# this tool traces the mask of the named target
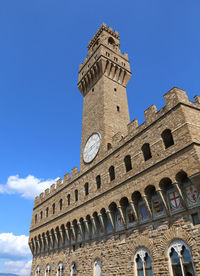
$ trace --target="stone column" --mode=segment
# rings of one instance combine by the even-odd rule
[[[83,229],[81,222],[78,222],[77,224],[79,228],[82,238],[82,240],[84,240],[84,236]]]
[[[54,249],[54,243],[52,234],[49,234],[50,241],[52,246],[52,249]]]
[[[174,187],[175,186],[178,193],[180,197],[181,201],[182,204],[185,209],[188,210],[188,208],[185,200],[183,196],[182,192],[180,188],[180,186],[178,182],[173,183]]]
[[[144,201],[146,206],[151,219],[153,218],[152,212],[150,206],[146,195],[141,196],[143,197]]]
[[[48,253],[50,250],[50,248],[51,242],[49,233],[46,233],[47,247]]]
[[[34,240],[35,246],[35,253],[37,256],[38,250],[38,242],[35,236]]]
[[[29,245],[29,247],[32,253],[33,256],[34,254],[34,246],[33,241],[32,241],[28,243]]]
[[[93,227],[94,227],[94,230],[96,234],[98,233],[97,228],[96,222],[94,217],[91,218],[91,219]]]
[[[65,227],[62,228],[60,225],[59,230],[62,243],[63,247],[65,244]]]
[[[129,201],[129,203],[133,212],[136,222],[139,223],[139,221],[136,209],[133,201]]]
[[[161,199],[166,212],[169,217],[170,215],[170,214],[168,206],[165,199],[163,195],[163,191],[161,189],[156,191],[158,192],[158,193]]]
[[[123,224],[124,224],[124,228],[126,228],[126,221],[124,213],[121,206],[119,206],[117,207],[122,218]]]
[[[88,236],[90,236],[90,232],[89,225],[87,220],[84,220],[85,227],[87,232],[88,232]]]
[[[110,221],[111,225],[113,229],[114,232],[115,228],[113,217],[112,214],[110,210],[106,210],[106,212],[107,216]]]
[[[73,234],[75,242],[76,242],[77,238],[77,235],[75,230],[75,226],[73,224],[71,227],[71,230]]]
[[[52,230],[52,236],[54,236],[56,244],[57,244],[57,248],[59,246],[57,234],[55,230]]]
[[[69,234],[70,229],[68,227],[64,229],[66,230],[66,236],[70,245],[71,242],[70,237],[70,232]]]
[[[105,234],[105,227],[104,220],[103,219],[102,214],[100,214],[98,215],[100,223],[104,231]]]

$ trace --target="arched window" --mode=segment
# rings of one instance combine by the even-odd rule
[[[142,146],[142,150],[144,158],[145,161],[150,160],[148,159],[152,158],[150,147],[151,146],[147,143],[146,143]]]
[[[47,206],[46,211],[46,217],[48,217],[49,209]]]
[[[144,276],[148,275],[149,276],[153,276],[152,265],[151,258],[149,253],[145,248],[141,248],[136,252],[135,259],[135,275],[138,276]]]
[[[71,276],[76,276],[77,274],[77,268],[76,263],[73,263],[71,267]]]
[[[97,188],[98,190],[101,186],[101,178],[99,174],[96,178],[96,182]]]
[[[89,193],[89,186],[88,181],[87,184],[86,182],[84,186],[85,190],[85,195],[87,196]]]
[[[174,142],[172,134],[170,129],[167,129],[163,131],[161,135],[162,138],[166,149],[174,144]]]
[[[111,166],[109,169],[110,182],[111,181],[115,179],[115,170],[114,166]]]
[[[78,201],[78,190],[75,190],[75,201]]]
[[[63,263],[59,263],[57,271],[57,276],[63,276],[64,268]]]
[[[69,207],[70,204],[70,194],[67,195],[67,201]]]
[[[195,276],[194,267],[190,251],[189,247],[182,241],[178,240],[176,241],[174,241],[170,246],[168,250],[168,253],[170,265],[170,271],[171,275],[176,276]]]
[[[43,217],[43,212],[41,210],[40,215],[40,219],[44,218]]]
[[[55,203],[53,203],[52,208],[52,213],[55,214]]]
[[[35,223],[37,223],[37,213],[35,216]]]
[[[125,166],[126,170],[126,172],[130,171],[132,168],[131,158],[130,155],[127,155],[124,159]]]
[[[51,268],[49,264],[46,266],[45,272],[45,276],[50,276],[50,274]]]
[[[40,276],[40,266],[37,266],[35,273],[35,276]]]
[[[101,261],[102,260],[96,259],[94,263],[94,276],[102,276],[102,265]]]
[[[111,37],[108,38],[108,43],[114,45],[115,43],[114,39]]]

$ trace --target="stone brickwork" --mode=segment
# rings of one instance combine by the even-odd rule
[[[51,272],[46,272],[46,276],[55,275],[94,275],[94,266],[95,260],[100,260],[102,265],[102,275],[106,276],[131,275],[137,275],[138,263],[137,250],[147,250],[151,259],[153,275],[172,275],[172,266],[168,248],[172,242],[180,241],[185,244],[181,252],[188,248],[192,260],[189,272],[193,271],[191,275],[200,275],[200,211],[200,105],[199,96],[195,96],[195,102],[189,100],[185,91],[178,88],[173,88],[164,95],[166,105],[158,112],[154,104],[145,111],[145,122],[139,126],[136,119],[129,123],[129,115],[126,94],[126,86],[131,75],[127,54],[121,54],[119,47],[119,34],[103,24],[89,43],[88,50],[88,57],[80,67],[78,87],[84,97],[82,140],[80,170],[76,167],[56,183],[35,199],[30,231],[29,245],[33,254],[32,275],[44,275],[48,264]],[[98,153],[94,160],[87,164],[83,161],[83,152],[86,141],[93,132],[101,133],[101,145]],[[120,106],[120,111],[116,110],[116,106]],[[57,270],[60,263],[63,267]]]

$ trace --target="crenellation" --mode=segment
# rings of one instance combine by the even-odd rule
[[[56,189],[56,185],[54,184],[53,183],[50,187],[50,193],[53,193]]]
[[[133,121],[129,123],[127,127],[128,127],[128,135],[134,135],[134,134],[138,127],[138,121],[139,120],[135,119]]]
[[[64,177],[63,181],[66,186],[70,181],[70,173],[66,173],[64,176]]]
[[[56,189],[62,185],[63,183],[63,181],[60,177],[56,182]]]
[[[152,105],[147,109],[144,111],[145,119],[147,123],[147,124],[151,123],[156,120],[156,117],[157,109],[154,103],[153,105]]]
[[[78,172],[78,167],[74,167],[71,171],[71,180],[75,180],[73,179],[77,178],[79,171]]]
[[[189,101],[188,96],[187,97],[186,91],[183,90],[176,87],[175,87],[170,90],[164,95],[164,99],[167,107],[170,109],[172,108],[179,103],[187,103],[188,105]]]
[[[49,195],[50,191],[50,189],[48,188],[46,189],[45,190],[45,197]]]
[[[40,193],[39,197],[41,201],[44,199],[44,192]]]
[[[194,97],[195,102],[199,104],[200,104],[200,96],[196,95]]]

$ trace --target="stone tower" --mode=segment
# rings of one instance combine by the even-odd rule
[[[103,23],[88,45],[88,56],[80,66],[79,71],[78,87],[84,98],[83,107],[82,132],[80,169],[87,169],[89,165],[93,160],[97,161],[105,151],[112,147],[112,137],[119,132],[123,136],[127,134],[127,125],[129,122],[129,113],[127,100],[126,87],[131,75],[128,55],[124,53],[122,54],[119,48],[120,44],[118,32],[114,31],[109,27],[104,24]]]

